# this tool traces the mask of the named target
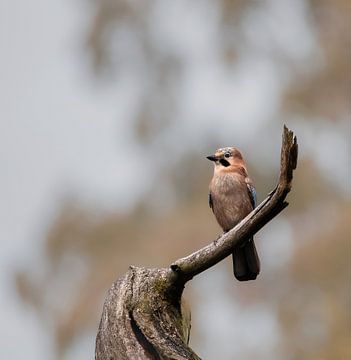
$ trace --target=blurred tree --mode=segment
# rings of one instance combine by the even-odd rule
[[[312,21],[319,40],[320,51],[315,58],[315,69],[296,77],[294,82],[287,92],[287,100],[288,110],[301,112],[311,118],[325,118],[335,121],[339,121],[349,117],[351,110],[350,93],[351,95],[351,75],[349,70],[350,66],[351,54],[350,50],[351,40],[349,35],[351,31],[351,5],[349,1],[345,0],[330,1],[326,0],[319,1],[313,0],[309,0],[311,21]]]
[[[292,262],[290,272],[285,278],[288,282],[285,293],[282,297],[278,308],[283,331],[281,348],[285,354],[290,354],[289,359],[348,359],[351,355],[351,347],[349,341],[351,334],[349,325],[351,320],[350,316],[351,292],[347,284],[351,274],[351,269],[349,259],[350,248],[349,235],[351,231],[351,227],[349,222],[351,207],[349,202],[340,205],[330,200],[327,208],[319,212],[315,221],[325,221],[327,226],[319,227],[311,234],[306,236],[302,230],[296,230],[297,236],[305,236],[304,243],[299,243]]]

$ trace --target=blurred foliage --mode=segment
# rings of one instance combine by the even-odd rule
[[[278,309],[284,335],[281,347],[285,354],[292,354],[290,359],[347,359],[351,357],[351,348],[349,340],[351,336],[350,321],[351,292],[347,285],[351,274],[349,256],[351,249],[349,238],[351,231],[350,217],[351,213],[351,206],[350,202],[340,204],[330,201],[327,208],[319,212],[314,220],[319,223],[324,222],[326,226],[316,226],[316,231],[307,236],[301,229],[296,231],[297,236],[305,237],[304,242],[299,242],[290,267],[284,296],[282,296]]]
[[[53,324],[59,358],[84,329],[96,329],[104,296],[111,283],[131,265],[166,266],[172,261],[206,244],[217,236],[219,230],[207,206],[207,186],[213,169],[203,159],[205,149],[217,142],[217,137],[201,148],[186,150],[163,159],[155,157],[155,171],[160,170],[152,192],[148,193],[129,214],[97,212],[79,205],[79,201],[68,200],[62,205],[58,216],[48,232],[44,255],[46,269],[19,272],[17,276],[18,290],[23,299],[34,305],[46,323]],[[275,309],[281,326],[281,339],[276,348],[289,359],[351,359],[350,335],[350,319],[351,291],[347,284],[351,274],[348,256],[351,250],[349,241],[351,204],[339,191],[325,182],[313,159],[307,157],[300,160],[292,193],[290,197],[291,207],[283,214],[293,226],[296,245],[291,262],[277,272],[264,270],[257,287],[243,288],[235,295],[231,289],[224,296],[233,296],[245,306],[245,302],[253,301]],[[95,9],[87,42],[95,77],[119,79],[130,74],[139,79],[140,91],[133,127],[136,142],[144,147],[148,157],[157,146],[157,139],[173,131],[173,126],[177,123],[180,80],[186,76],[187,59],[167,48],[160,47],[152,30],[152,24],[159,2],[152,0],[141,2],[125,0],[95,0]],[[314,59],[316,66],[302,71],[292,65],[291,70],[295,75],[294,80],[286,89],[279,118],[288,119],[290,115],[304,114],[306,123],[320,117],[335,121],[347,119],[350,113],[351,76],[349,69],[351,61],[351,6],[348,0],[308,0],[306,9],[313,30],[317,36],[319,49]],[[219,15],[217,51],[224,67],[237,65],[238,47],[242,40],[242,26],[248,12],[258,6],[259,1],[219,0],[213,3]],[[251,170],[261,198],[273,186],[277,174],[265,175]],[[164,182],[173,192],[165,192],[163,201],[153,195],[161,190]],[[272,119],[272,127],[281,127],[281,121]],[[126,50],[125,41],[133,44],[132,51]],[[192,307],[196,307],[196,298],[192,298]],[[207,2],[195,1],[196,7]],[[228,287],[238,286],[229,282]]]
[[[351,51],[351,39],[349,35],[351,32],[351,3],[347,0],[338,0],[334,1],[322,0],[309,0],[311,12],[311,20],[314,25],[321,49],[315,60],[315,70],[308,73],[304,73],[295,78],[294,84],[288,89],[287,102],[288,109],[300,112],[313,118],[327,118],[333,121],[348,118],[351,111],[351,75],[350,71]]]

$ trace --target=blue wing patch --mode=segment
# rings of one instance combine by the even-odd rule
[[[248,183],[247,184],[248,192],[249,194],[251,203],[254,209],[257,205],[257,201],[256,190],[253,185],[252,185]]]

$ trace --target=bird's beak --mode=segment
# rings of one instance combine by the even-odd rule
[[[213,161],[217,161],[218,159],[218,157],[214,155],[210,155],[206,157],[208,160]]]

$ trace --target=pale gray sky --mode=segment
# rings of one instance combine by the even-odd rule
[[[13,285],[13,271],[20,266],[39,259],[40,244],[44,239],[46,228],[55,213],[57,203],[67,191],[76,194],[89,203],[115,207],[128,205],[131,194],[126,198],[124,192],[116,193],[116,183],[121,187],[133,182],[131,176],[120,177],[116,143],[128,145],[128,138],[121,129],[125,124],[118,118],[124,116],[128,105],[127,95],[122,99],[115,90],[105,89],[94,90],[92,84],[84,80],[84,70],[80,70],[79,49],[82,43],[82,35],[87,19],[83,4],[66,1],[45,0],[32,2],[15,1],[0,2],[0,45],[1,49],[0,68],[0,117],[0,160],[1,166],[0,189],[1,194],[0,215],[1,219],[0,282],[0,304],[3,323],[0,332],[1,343],[0,357],[10,359],[50,359],[50,334],[41,325],[33,312],[19,304]]]

